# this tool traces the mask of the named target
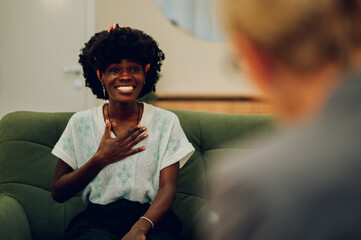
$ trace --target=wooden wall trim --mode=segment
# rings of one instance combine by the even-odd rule
[[[253,101],[257,101],[257,102],[261,101],[261,102],[265,101],[265,100],[258,96],[237,95],[211,95],[193,94],[189,95],[183,94],[157,94],[157,100],[160,101]]]
[[[209,112],[232,113],[257,114],[270,114],[274,113],[272,105],[266,101],[258,97],[249,96],[227,95],[170,95],[172,94],[166,95],[157,95],[157,100],[153,104],[156,106],[167,109],[178,109]]]

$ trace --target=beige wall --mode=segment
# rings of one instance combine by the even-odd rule
[[[64,68],[80,69],[78,62],[79,50],[94,32],[94,0],[0,0],[0,30],[1,34],[0,41],[0,118],[7,113],[20,110],[35,111],[78,111],[95,106],[95,99],[88,88],[82,87],[74,87],[74,83],[85,82],[80,74],[68,74],[63,71]]]
[[[96,31],[107,29],[109,25],[115,23],[141,29],[154,37],[166,54],[161,80],[158,86],[158,94],[182,94],[201,95],[210,94],[233,95],[253,95],[258,93],[247,80],[241,79],[237,72],[230,66],[227,44],[218,42],[209,42],[195,38],[176,28],[168,22],[154,0],[55,0],[51,1],[37,0],[0,0],[0,29],[3,35],[0,39],[0,117],[9,112],[19,110],[42,111],[77,111],[91,107],[100,101],[94,102],[94,97],[87,88],[80,91],[74,90],[73,83],[79,76],[62,73],[63,67],[80,67],[77,62],[80,49],[93,33],[95,27]],[[94,27],[93,18],[94,11],[97,19]]]
[[[258,95],[258,92],[254,86],[231,67],[229,56],[229,50],[227,44],[222,42],[211,42],[197,39],[170,24],[162,13],[155,0],[96,0],[96,31],[107,29],[112,23],[119,23],[120,26],[127,26],[140,29],[152,36],[159,44],[160,48],[165,52],[166,56],[162,71],[162,79],[158,82],[157,94],[207,94]]]

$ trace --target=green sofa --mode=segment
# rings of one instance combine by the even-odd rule
[[[62,133],[72,113],[13,112],[3,117],[0,122],[0,238],[5,240],[14,239],[18,240],[33,239],[62,239],[63,232],[71,218],[85,207],[81,200],[80,194],[62,204],[55,202],[52,198],[50,193],[53,173],[57,160],[50,152]],[[210,113],[179,110],[172,111],[179,117],[182,126],[189,140],[197,150],[180,171],[178,192],[173,209],[179,216],[183,223],[182,239],[195,239],[195,228],[198,216],[207,207],[207,170],[210,165],[210,160],[213,153],[228,151],[224,144],[237,139],[247,139],[253,134],[262,130],[269,131],[273,129],[272,118],[266,115],[249,115]]]

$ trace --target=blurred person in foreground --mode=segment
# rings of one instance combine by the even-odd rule
[[[216,176],[213,180],[212,197],[213,208],[218,217],[218,221],[212,229],[211,239],[239,239],[266,240],[283,239],[288,240],[309,239],[361,239],[361,66],[361,0],[222,0],[221,4],[224,23],[238,58],[244,65],[244,70],[274,104],[280,113],[280,122],[284,128],[272,140],[264,141],[261,150],[247,157],[231,156],[231,161],[217,167]]]

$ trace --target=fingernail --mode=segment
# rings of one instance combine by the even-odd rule
[[[146,133],[142,135],[145,137],[148,137],[148,134]]]
[[[148,128],[145,127],[143,127],[142,130],[144,131]]]

